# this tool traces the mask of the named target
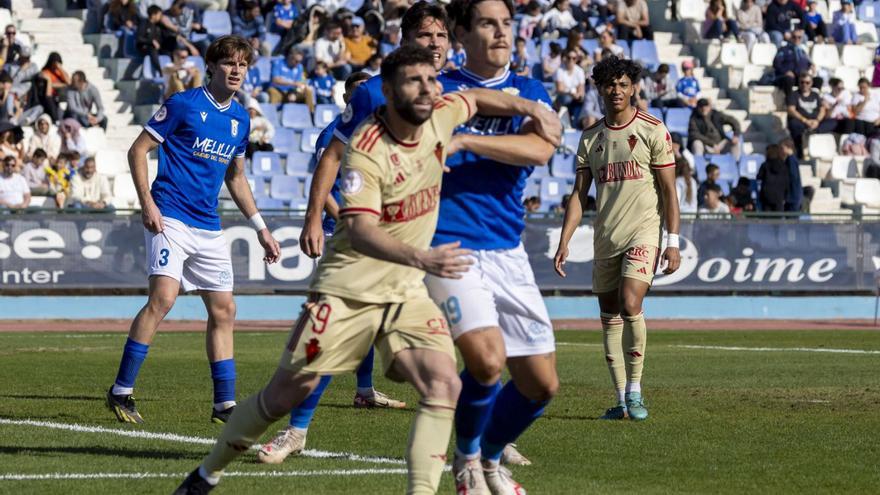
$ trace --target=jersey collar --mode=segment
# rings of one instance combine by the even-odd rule
[[[211,95],[206,86],[202,86],[203,93],[212,105],[218,110],[222,112],[230,108],[232,100],[224,106],[219,104],[213,96]]]
[[[505,68],[503,73],[500,75],[490,79],[484,79],[463,67],[458,70],[468,78],[480,84],[485,87],[490,87],[498,85],[504,82],[509,77],[510,73],[508,64]]]

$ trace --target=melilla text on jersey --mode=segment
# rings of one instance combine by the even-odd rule
[[[201,139],[197,136],[192,146],[193,156],[210,160],[216,161],[224,165],[228,165],[235,152],[235,145],[224,143],[211,138],[207,138]]]

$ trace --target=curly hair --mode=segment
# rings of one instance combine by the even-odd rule
[[[601,88],[611,83],[615,80],[623,76],[627,76],[633,84],[637,83],[642,72],[642,67],[636,62],[614,56],[603,57],[601,61],[594,66],[592,73],[592,78],[597,87]]]

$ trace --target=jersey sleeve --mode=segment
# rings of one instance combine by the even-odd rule
[[[356,90],[341,116],[340,122],[337,126],[333,135],[343,143],[347,145],[359,124],[369,116],[374,109],[371,95],[366,84],[361,84]]]
[[[653,169],[661,169],[675,167],[675,161],[671,136],[665,126],[661,124],[655,127],[649,138],[649,145],[651,157],[650,167]]]
[[[446,143],[451,139],[453,131],[460,125],[470,120],[475,111],[470,102],[459,92],[444,94],[434,107],[434,112],[432,118],[439,137]]]
[[[166,137],[174,133],[181,119],[187,112],[185,100],[178,94],[172,96],[160,107],[149,121],[144,125],[144,129],[157,141],[162,144]]]
[[[578,148],[576,154],[576,171],[586,170],[590,168],[588,160],[588,149],[586,143],[586,138],[585,133],[580,137]]]
[[[246,151],[249,141],[250,117],[249,115],[245,113],[243,120],[239,125],[238,133],[241,134],[241,139],[236,147],[235,154],[236,159],[245,157]]]
[[[340,191],[342,200],[339,212],[340,216],[363,214],[372,214],[381,217],[382,199],[382,190],[383,174],[379,165],[365,154],[349,148],[344,159],[341,174],[341,184]]]

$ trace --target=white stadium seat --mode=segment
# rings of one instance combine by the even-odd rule
[[[872,178],[868,178],[866,179],[857,179],[855,185],[855,192],[854,194],[856,203],[862,204],[871,208],[880,208],[880,180]]]
[[[93,156],[100,150],[105,149],[107,146],[105,132],[100,126],[92,126],[83,130],[86,143],[86,147],[88,155]]]
[[[139,207],[137,192],[130,174],[121,174],[114,177],[113,182],[113,203],[116,208],[135,208]]]
[[[748,64],[749,58],[748,51],[744,43],[723,43],[721,49],[720,63],[724,66],[741,68]]]
[[[839,66],[834,71],[834,76],[842,80],[846,89],[853,91],[858,90],[858,81],[862,76],[861,71],[855,68],[846,66]]]
[[[821,159],[831,161],[836,154],[837,144],[835,140],[834,135],[829,133],[825,134],[814,134],[809,136],[809,143],[808,145],[809,155],[813,158]]]
[[[816,66],[829,69],[834,69],[840,66],[840,59],[838,50],[836,44],[821,44],[817,43],[812,46],[811,59]]]
[[[872,22],[856,21],[856,32],[858,41],[861,42],[876,43],[878,40],[877,30],[875,25]]]
[[[841,180],[858,177],[858,170],[855,161],[851,156],[838,156],[840,155],[832,157],[832,166],[829,174],[831,179]]]
[[[127,157],[126,151],[102,149],[97,151],[95,156],[97,172],[112,177],[129,172]]]
[[[870,49],[862,45],[845,45],[842,50],[841,61],[843,65],[860,69],[870,66],[873,62],[873,54]]]
[[[777,50],[776,46],[771,43],[757,43],[752,47],[751,54],[751,63],[760,66],[772,66]]]

